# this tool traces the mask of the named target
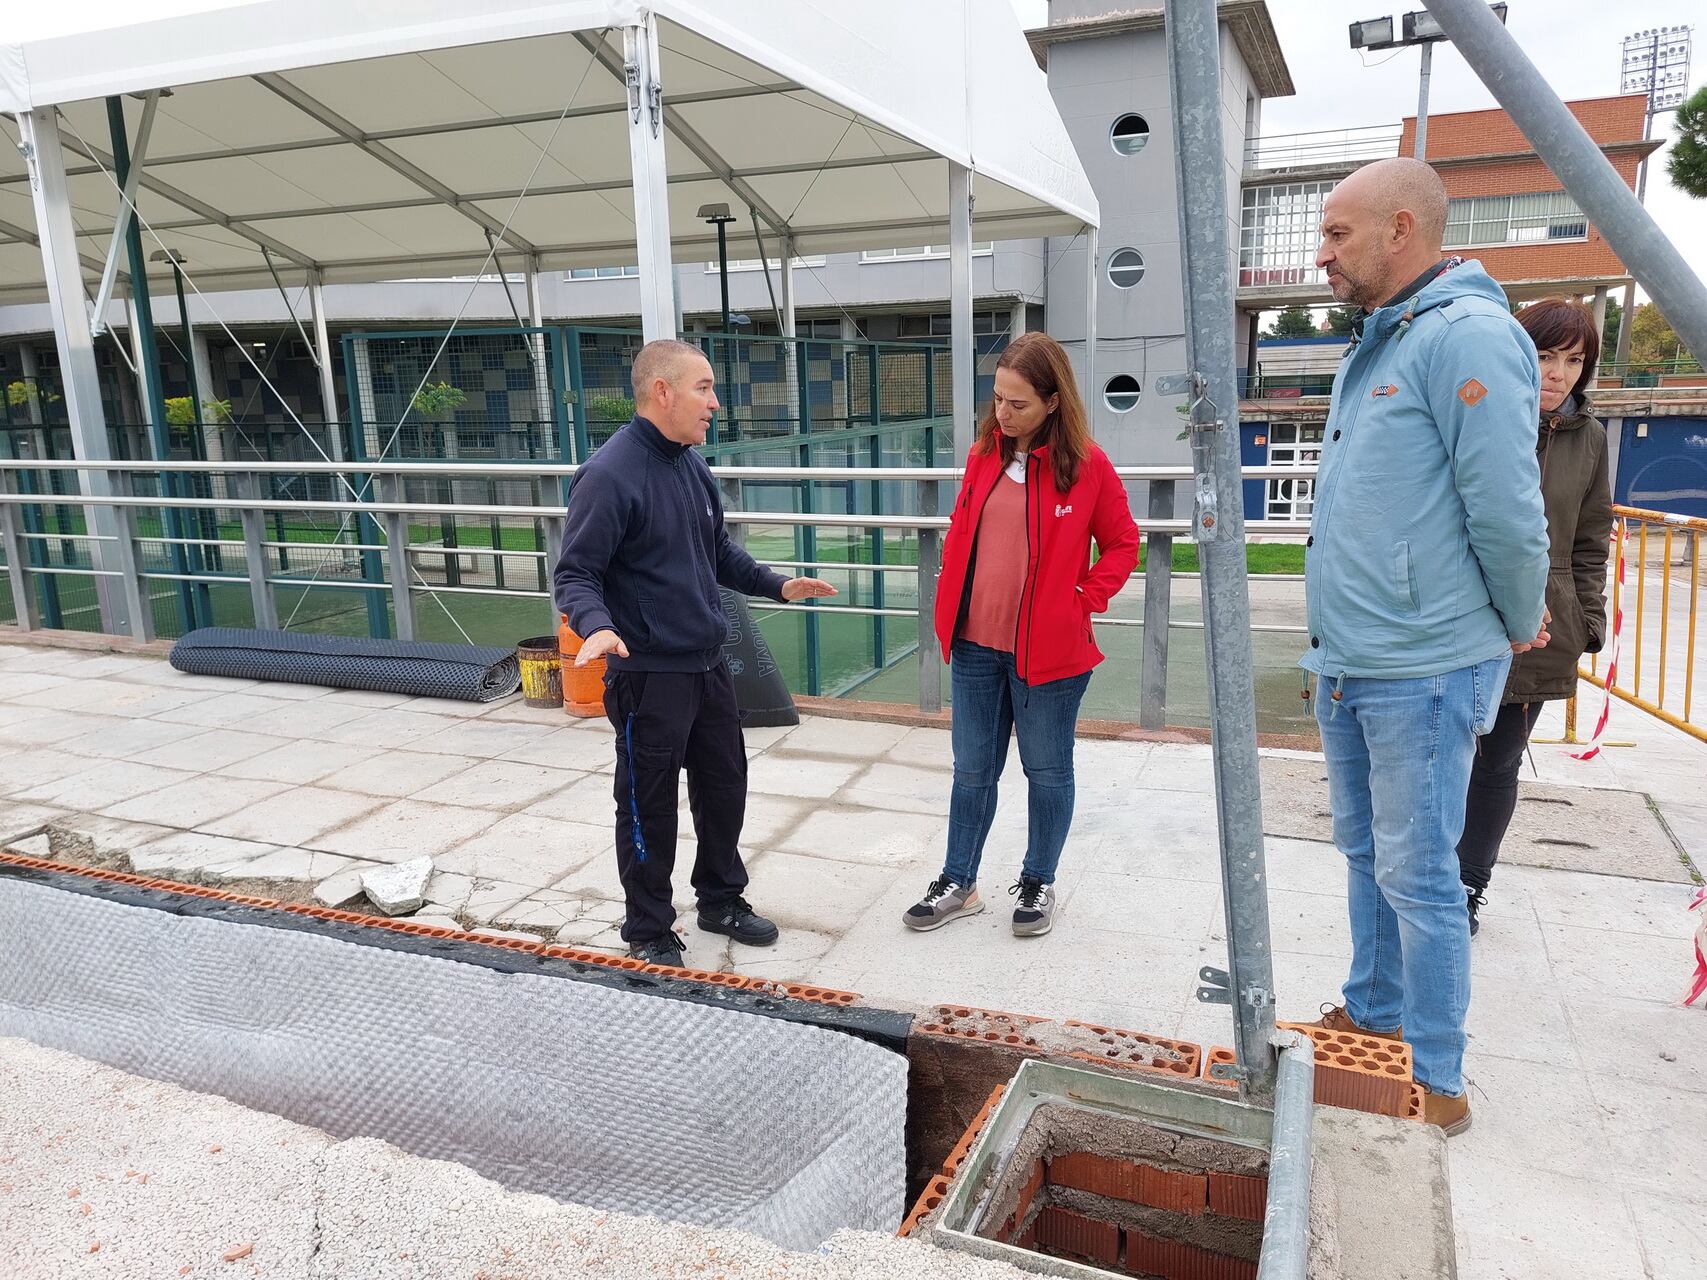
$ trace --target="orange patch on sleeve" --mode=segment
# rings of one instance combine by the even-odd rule
[[[1472,378],[1459,388],[1457,395],[1465,404],[1473,407],[1487,396],[1487,388],[1476,379]]]

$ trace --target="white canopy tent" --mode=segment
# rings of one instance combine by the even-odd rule
[[[791,269],[796,254],[949,242],[956,448],[963,454],[972,432],[971,243],[974,204],[981,239],[1088,235],[1092,322],[1084,376],[1094,347],[1097,202],[1011,8],[978,0],[654,0],[249,0],[103,30],[74,14],[44,35],[0,49],[0,125],[18,146],[0,149],[0,302],[50,302],[65,398],[78,458],[108,456],[90,330],[98,281],[126,265],[109,102],[121,101],[150,291],[170,285],[173,254],[198,294],[268,285],[278,272],[310,284],[325,389],[331,364],[318,297],[322,283],[527,271],[638,263],[643,331],[648,339],[674,334],[671,262],[707,260],[717,239],[696,211],[720,202],[749,217],[728,227],[737,254],[782,259],[782,327],[793,333]],[[109,629],[122,629],[123,601],[103,599]],[[90,494],[106,492],[105,475],[84,473]]]

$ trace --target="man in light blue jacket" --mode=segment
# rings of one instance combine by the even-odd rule
[[[1470,982],[1468,918],[1455,860],[1475,742],[1496,716],[1512,653],[1545,643],[1543,604],[1549,546],[1535,454],[1539,389],[1537,355],[1500,289],[1478,264],[1442,256],[1448,197],[1437,175],[1419,160],[1392,159],[1365,166],[1338,185],[1325,202],[1318,261],[1337,300],[1366,312],[1335,379],[1305,557],[1309,648],[1300,664],[1318,675],[1316,712],[1327,760],[1335,842],[1347,859],[1352,962],[1341,1005],[1326,1009],[1320,1025],[1410,1041],[1417,1080],[1427,1089],[1425,1119],[1455,1134],[1471,1122],[1461,1073]]]

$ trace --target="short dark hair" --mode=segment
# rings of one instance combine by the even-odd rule
[[[1585,389],[1595,376],[1599,358],[1601,339],[1595,325],[1592,311],[1582,303],[1562,297],[1550,297],[1525,306],[1516,313],[1516,319],[1529,335],[1538,352],[1549,350],[1567,350],[1580,343],[1584,356],[1582,372],[1572,390],[1572,394],[1580,399]]]

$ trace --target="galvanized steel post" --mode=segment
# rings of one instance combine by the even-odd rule
[[[1235,295],[1231,269],[1217,0],[1167,0],[1166,21],[1189,353],[1189,422],[1196,487],[1192,528],[1200,555],[1215,785],[1229,953],[1227,990],[1232,1007],[1242,1095],[1265,1106],[1274,1098],[1276,1064],[1269,1038],[1274,1028],[1274,1001],[1256,737],[1254,687],[1242,501],[1235,349]]]
[[[1140,726],[1150,731],[1166,727],[1167,683],[1167,662],[1169,654],[1173,534],[1151,530],[1145,536],[1145,555],[1140,704]],[[1151,480],[1148,487],[1148,516],[1152,521],[1173,519],[1175,482],[1169,480]]]
[[[260,508],[245,508],[240,511],[254,626],[260,629],[277,630],[280,624],[265,540],[265,513]],[[236,494],[240,500],[253,503],[262,499],[262,487],[255,474],[241,474],[234,477]]]
[[[1641,285],[1650,294],[1690,352],[1707,352],[1707,289],[1608,160],[1518,46],[1515,40],[1482,0],[1424,0],[1456,48]],[[1621,323],[1628,332],[1634,317],[1627,311]],[[1621,332],[1619,359],[1623,359],[1624,343]]]
[[[918,569],[917,590],[918,626],[917,653],[919,668],[919,709],[926,712],[939,712],[942,708],[942,658],[934,628],[937,579],[940,568],[940,537],[936,528],[921,528],[918,533]],[[939,482],[932,480],[920,483],[919,514],[923,517],[935,517],[939,504]]]

